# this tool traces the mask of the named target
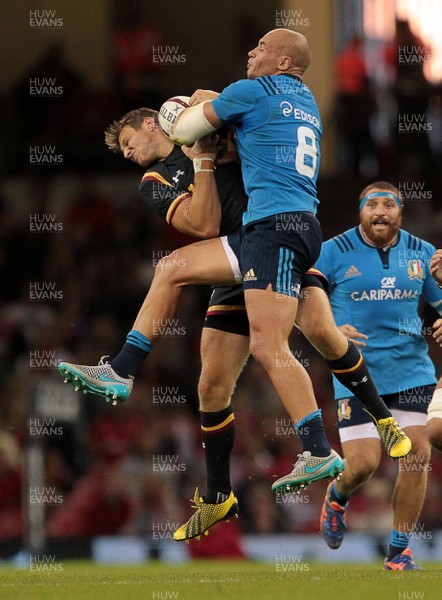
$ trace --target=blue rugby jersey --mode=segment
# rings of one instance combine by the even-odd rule
[[[434,246],[402,230],[399,231],[397,242],[385,251],[369,245],[363,238],[358,226],[324,243],[319,260],[316,265],[328,279],[330,284],[330,301],[335,319],[338,325],[349,323],[368,336],[365,348],[361,348],[368,367],[380,394],[398,393],[403,390],[436,382],[434,365],[428,355],[428,347],[423,335],[418,310],[419,301],[422,295],[441,315],[442,309],[442,291],[435,283],[429,272],[429,261],[435,250]],[[348,390],[333,377],[336,399],[348,397]]]
[[[322,126],[317,105],[309,88],[297,77],[289,75],[264,76],[254,80],[241,80],[227,87],[211,104],[222,123],[235,125],[239,153],[246,192],[249,197],[248,209],[243,216],[243,225],[272,215],[294,211],[307,211],[315,214],[318,201],[316,194],[316,182],[320,160],[319,144],[322,133]]]

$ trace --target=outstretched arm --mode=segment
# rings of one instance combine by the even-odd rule
[[[197,140],[221,127],[222,123],[217,116],[212,106],[212,101],[206,101],[186,109],[180,114],[170,135],[170,139],[179,145],[191,145]]]

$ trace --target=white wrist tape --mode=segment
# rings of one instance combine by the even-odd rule
[[[214,159],[213,159],[209,157],[198,157],[193,159],[193,163],[194,171],[195,173],[202,172],[214,172],[215,168],[214,166],[213,169],[208,169],[202,168],[202,163],[205,161],[211,161],[212,165],[214,163]]]
[[[188,108],[181,113],[176,122],[175,127],[169,138],[178,145],[191,145],[197,140],[211,132],[215,131],[215,127],[212,126],[206,118],[203,111],[205,102]]]

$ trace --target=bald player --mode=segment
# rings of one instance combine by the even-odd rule
[[[305,483],[328,476],[330,471],[343,469],[341,460],[328,445],[309,376],[290,351],[288,340],[297,312],[301,277],[315,262],[319,255],[322,237],[319,224],[315,215],[317,206],[316,183],[319,166],[322,125],[315,99],[301,78],[312,60],[307,39],[301,34],[283,28],[266,33],[248,55],[247,80],[241,80],[228,87],[216,98],[204,102],[204,92],[198,90],[191,98],[192,106],[181,114],[171,137],[177,144],[190,144],[223,125],[235,125],[244,183],[249,202],[243,217],[243,231],[210,244],[219,253],[220,261],[227,259],[237,280],[242,280],[250,329],[250,351],[265,369],[293,421],[303,443],[303,451],[290,474],[275,481],[272,487],[277,492],[292,491]]]

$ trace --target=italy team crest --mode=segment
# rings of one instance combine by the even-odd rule
[[[413,259],[408,261],[408,265],[407,272],[410,280],[418,279],[420,282],[423,278],[424,273],[422,267],[421,260],[417,259]]]
[[[338,401],[338,404],[337,413],[339,421],[346,420],[350,420],[351,416],[352,410],[349,403],[349,399],[343,399]]]

